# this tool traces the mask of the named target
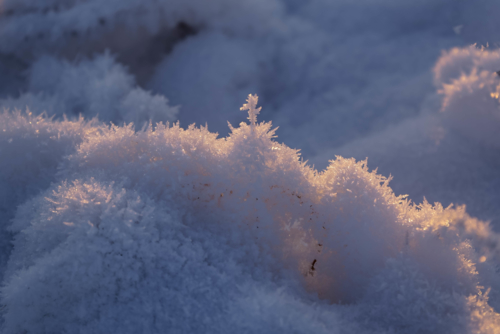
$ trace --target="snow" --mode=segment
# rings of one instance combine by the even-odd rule
[[[155,95],[135,86],[134,77],[121,65],[116,63],[112,56],[106,53],[91,60],[83,60],[75,64],[68,63],[49,56],[43,56],[32,65],[29,75],[29,91],[15,99],[7,98],[1,102],[4,108],[17,109],[22,110],[29,106],[36,113],[46,112],[49,116],[76,115],[88,115],[89,118],[97,116],[102,120],[118,123],[123,122],[133,122],[139,126],[145,122],[164,122],[175,119],[178,108],[169,106],[168,99],[163,96]]]
[[[391,0],[237,1],[186,1],[6,0],[0,3],[0,220],[0,324],[2,333],[314,333],[500,333],[500,234],[499,208],[500,52],[496,48],[499,4],[494,0],[400,2]]]

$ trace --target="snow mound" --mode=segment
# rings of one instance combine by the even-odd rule
[[[133,122],[139,126],[146,122],[163,122],[175,120],[179,108],[169,106],[168,101],[164,96],[152,94],[140,88],[135,86],[135,80],[122,65],[118,64],[110,54],[106,53],[89,60],[82,60],[76,63],[72,63],[49,56],[40,57],[31,67],[29,78],[29,92],[22,95],[18,98],[11,98],[0,100],[0,104],[5,108],[24,110],[27,106],[37,114],[44,112],[51,116],[76,116],[80,114],[90,118],[97,116],[102,120],[118,123],[125,122]]]
[[[54,180],[58,165],[65,155],[72,153],[85,136],[93,132],[98,131],[101,126],[96,121],[86,122],[82,119],[75,121],[53,121],[42,115],[35,116],[30,112],[23,113],[19,111],[11,112],[3,111],[0,115],[0,153],[2,157],[0,161],[0,236],[1,240],[0,275],[2,275],[11,249],[10,240],[10,235],[7,231],[7,226],[14,215],[17,207],[31,197],[48,188]]]
[[[257,123],[257,96],[250,96],[242,109],[249,110],[250,125],[242,123],[225,138],[219,138],[205,127],[182,128],[160,123],[137,132],[132,125],[87,128],[81,140],[73,143],[74,151],[59,164],[59,169],[51,186],[19,207],[10,229],[14,236],[14,248],[6,271],[2,293],[4,333],[107,332],[117,330],[124,333],[173,331],[180,332],[282,331],[343,330],[347,332],[381,332],[395,330],[410,333],[495,333],[499,325],[499,316],[490,305],[489,295],[494,306],[498,293],[498,279],[495,267],[499,260],[500,238],[485,223],[469,217],[463,208],[443,208],[439,203],[414,205],[402,196],[395,196],[388,184],[389,180],[368,169],[365,162],[337,157],[324,172],[319,173],[301,161],[297,151],[276,142],[271,123]],[[56,126],[84,128],[89,124],[67,121]],[[39,117],[42,124],[53,124],[50,120]],[[29,120],[18,112],[13,118]],[[287,314],[298,315],[292,321]]]
[[[435,82],[438,91],[428,100],[418,116],[404,121],[385,130],[324,152],[311,160],[317,167],[326,167],[324,161],[334,155],[351,156],[361,160],[368,157],[371,164],[378,167],[382,174],[395,176],[391,187],[397,193],[409,194],[409,198],[416,202],[422,201],[424,196],[432,202],[439,202],[445,205],[452,203],[459,205],[466,204],[469,213],[484,220],[491,221],[495,228],[499,227],[498,187],[500,179],[500,167],[499,152],[500,106],[498,96],[500,78],[496,73],[500,67],[500,54],[498,50],[472,46],[464,48],[454,48],[442,54],[434,68]]]
[[[441,90],[439,91],[444,95],[442,109],[445,124],[468,138],[498,149],[500,145],[499,131],[500,127],[500,74],[496,73],[500,70],[500,50],[494,50],[478,49],[474,46],[462,49],[455,48],[444,54],[437,63],[434,70],[436,83]]]

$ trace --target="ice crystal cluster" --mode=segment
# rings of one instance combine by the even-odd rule
[[[465,1],[319,0],[200,1],[196,0],[0,0],[0,281],[0,331],[5,334],[120,333],[500,333],[500,173],[500,50],[473,45],[497,38],[499,5],[496,0]]]

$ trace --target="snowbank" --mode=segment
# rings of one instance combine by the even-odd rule
[[[446,124],[458,131],[465,136],[473,140],[479,141],[483,144],[500,149],[500,106],[499,102],[500,86],[500,74],[496,73],[500,68],[500,51],[496,50],[490,51],[472,46],[465,49],[453,49],[441,57],[434,70],[436,83],[444,96],[442,108]]]
[[[443,209],[441,205],[414,205],[391,191],[387,179],[367,169],[366,163],[337,157],[324,172],[318,173],[300,160],[297,151],[275,141],[271,123],[256,124],[257,98],[250,96],[244,107],[249,110],[251,124],[242,123],[225,138],[219,138],[205,128],[171,126],[159,123],[137,132],[130,126],[91,127],[71,154],[61,162],[54,183],[39,195],[20,205],[9,231],[14,234],[14,247],[5,275],[2,297],[5,333],[89,332],[160,332],[166,329],[181,332],[226,332],[251,326],[247,320],[239,324],[242,313],[261,320],[266,305],[251,307],[252,303],[265,303],[260,292],[270,289],[285,289],[279,299],[298,300],[290,306],[279,304],[276,315],[315,302],[321,310],[342,317],[344,313],[352,313],[341,321],[354,330],[404,330],[408,332],[494,332],[500,317],[489,305],[484,285],[497,294],[495,282],[500,240],[487,224],[469,217],[463,209]],[[333,326],[330,320],[314,317],[312,323],[298,327],[302,333],[321,326]],[[291,322],[271,322],[267,328],[290,329]],[[307,319],[318,311],[308,306],[302,319]],[[58,126],[83,127],[90,125],[68,122]],[[331,307],[330,302],[352,305]],[[10,117],[24,119],[18,112]],[[38,118],[46,124],[52,124],[50,120]]]
[[[381,173],[394,175],[392,187],[396,193],[408,194],[413,201],[420,202],[425,197],[432,202],[463,204],[467,204],[468,212],[482,219],[492,221],[494,226],[498,229],[498,219],[500,212],[497,204],[500,197],[498,192],[500,160],[498,159],[500,138],[500,106],[498,96],[500,78],[496,73],[500,67],[500,54],[498,50],[481,48],[471,46],[463,49],[456,48],[443,53],[434,68],[435,82],[439,94],[429,99],[419,116],[407,120],[378,133],[325,152],[311,160],[319,167],[324,167],[324,161],[333,155],[353,156],[357,159],[369,158],[370,164],[378,167]]]
[[[0,272],[2,276],[11,250],[10,235],[6,229],[10,221],[14,216],[17,207],[31,197],[48,188],[55,179],[58,164],[62,161],[64,156],[71,153],[86,135],[99,130],[101,126],[96,121],[87,122],[82,119],[75,121],[53,121],[42,115],[35,116],[30,112],[22,113],[18,111],[12,112],[4,111],[0,115],[0,153],[2,157],[0,161],[0,220],[2,224],[0,231],[1,245]]]
[[[499,333],[500,286],[498,277],[500,161],[498,157],[500,52],[466,45],[497,41],[499,3],[495,0],[401,2],[390,0],[240,1],[156,0],[60,1],[5,0],[0,2],[0,107],[5,109],[0,116],[0,295],[1,331],[5,333],[199,333],[313,333]],[[257,96],[250,96],[243,109],[249,110],[250,124],[242,123],[246,114],[236,112],[248,92],[258,92],[265,104],[261,117],[280,125],[279,135],[288,145],[278,143],[270,123],[257,123]],[[299,147],[323,172],[302,161],[298,151],[289,147]],[[378,171],[369,171],[365,157]]]

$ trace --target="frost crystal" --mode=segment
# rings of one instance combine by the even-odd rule
[[[247,103],[243,105],[240,109],[241,110],[248,110],[249,115],[248,119],[250,120],[252,133],[254,133],[257,120],[257,115],[259,114],[262,107],[256,108],[258,100],[258,96],[256,95],[249,94],[247,99]]]

